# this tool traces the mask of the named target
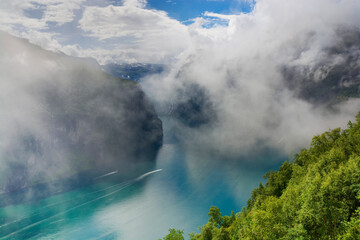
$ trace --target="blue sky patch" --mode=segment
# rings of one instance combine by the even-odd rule
[[[248,1],[230,0],[194,0],[190,1],[186,0],[148,0],[148,7],[153,8],[159,10],[166,11],[170,17],[178,20],[183,22],[197,17],[202,17],[203,12],[212,12],[222,14],[230,14],[243,12],[246,13],[251,12],[253,8],[253,4],[249,3]]]
[[[23,12],[26,17],[40,19],[42,18],[46,7],[46,5],[42,4],[37,4],[39,3],[32,2],[33,8],[25,9],[24,8]]]

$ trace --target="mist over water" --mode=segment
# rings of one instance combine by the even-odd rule
[[[142,81],[143,88],[155,103],[160,114],[169,114],[180,121],[177,138],[190,148],[217,155],[221,158],[247,159],[256,152],[274,151],[290,156],[310,143],[312,136],[332,128],[346,126],[347,121],[353,120],[359,109],[360,56],[359,19],[358,12],[360,8],[359,1],[292,1],[266,0],[256,2],[253,12],[246,14],[225,15],[208,13],[206,16],[217,18],[228,22],[228,24],[216,24],[211,28],[203,27],[209,19],[199,18],[189,29],[192,44],[178,57],[176,62],[170,65],[169,70],[157,75],[153,75]]]
[[[18,191],[26,191],[22,197],[24,200],[34,195],[58,192],[93,183],[92,178],[115,170],[121,173],[125,179],[152,168],[158,150],[162,143],[162,124],[152,105],[138,85],[132,81],[115,78],[102,71],[95,61],[70,57],[44,50],[26,41],[0,31],[1,42],[0,49],[1,76],[0,103],[0,194]],[[0,206],[5,203],[0,198]]]
[[[123,59],[127,61],[141,60],[167,64],[164,70],[141,79],[141,88],[126,80],[122,85],[130,91],[124,91],[116,85],[118,80],[100,71],[97,61],[71,58],[66,56],[48,52],[1,32],[0,85],[0,191],[7,193],[44,182],[51,189],[55,189],[52,181],[84,171],[101,170],[90,176],[92,185],[80,185],[61,193],[55,190],[34,200],[30,190],[25,202],[7,201],[0,209],[0,239],[122,239],[127,240],[156,239],[165,235],[170,227],[184,229],[187,234],[206,222],[208,209],[212,205],[218,206],[223,214],[241,210],[254,187],[263,180],[262,176],[270,169],[276,170],[283,161],[291,159],[293,154],[310,143],[311,137],[328,129],[346,125],[349,120],[353,120],[360,107],[360,2],[356,0],[335,1],[331,0],[257,0],[252,12],[228,15],[207,12],[187,25],[168,17],[165,12],[146,8],[146,0],[127,0],[120,6],[81,6],[81,1],[69,10],[78,9],[83,15],[76,18],[78,28],[103,45],[111,44],[106,48],[82,49],[78,46],[63,46],[55,40],[44,43],[58,43],[53,49],[62,50],[74,56],[93,56],[102,64]],[[3,4],[8,11],[0,21],[4,25],[16,18],[12,13],[21,3],[16,1]],[[31,21],[37,31],[45,30],[51,14],[47,14],[45,19]],[[158,115],[164,123],[164,143],[158,155],[156,153],[162,142],[162,127]],[[158,156],[156,160],[137,165],[137,161]],[[63,24],[73,20],[74,15],[68,14]],[[13,25],[8,24],[5,29],[14,32]],[[23,34],[39,41],[28,31]],[[128,40],[118,45],[112,43],[124,39]],[[139,21],[121,21],[127,19],[139,19]]]
[[[116,174],[110,175],[97,184],[30,203],[0,208],[0,237],[7,239],[112,239],[124,239],[128,240],[145,239],[156,239],[162,237],[170,227],[180,228],[188,232],[197,231],[197,227],[207,220],[207,213],[210,206],[215,205],[221,207],[222,214],[229,214],[232,210],[239,211],[246,201],[252,188],[256,186],[261,179],[263,170],[256,170],[249,168],[240,168],[233,164],[226,166],[211,159],[200,159],[195,156],[191,156],[179,145],[165,143],[159,153],[154,171],[144,174],[133,180],[122,182],[110,181]]]

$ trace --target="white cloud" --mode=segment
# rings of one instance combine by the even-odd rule
[[[182,58],[168,75],[150,77],[144,87],[153,98],[162,103],[176,104],[178,91],[187,91],[186,85],[197,84],[204,89],[213,105],[217,117],[212,126],[196,129],[183,127],[181,131],[186,143],[193,148],[229,156],[237,156],[260,150],[264,146],[276,148],[285,153],[290,154],[302,147],[306,147],[313,135],[335,127],[346,125],[347,121],[353,118],[358,110],[359,101],[349,101],[338,107],[338,112],[331,111],[320,106],[316,106],[295,96],[295,93],[284,86],[284,78],[280,70],[283,66],[304,65],[313,68],[326,58],[326,50],[340,42],[341,38],[336,31],[340,28],[360,28],[360,2],[353,0],[336,1],[328,0],[311,1],[281,0],[259,0],[252,13],[226,16],[207,12],[206,16],[228,19],[228,25],[216,25],[212,28],[202,28],[204,19],[198,19],[188,28],[191,33],[194,51]]]
[[[79,22],[81,29],[90,33],[92,37],[96,37],[102,40],[108,38],[130,36],[137,38],[140,38],[145,35],[149,35],[158,36],[158,34],[166,35],[163,31],[177,32],[175,31],[185,32],[186,28],[177,21],[169,18],[165,12],[153,10],[143,9],[132,5],[128,6],[108,6],[103,8],[99,7],[87,7],[84,12],[82,18]]]
[[[0,25],[8,25],[6,24],[14,25],[22,25],[24,28],[33,30],[48,29],[48,22],[53,22],[58,25],[62,25],[69,22],[73,21],[74,17],[75,17],[74,12],[75,10],[80,9],[81,5],[86,0],[76,0],[72,1],[62,0],[25,0],[27,1],[18,0],[8,1],[10,0],[5,0],[0,3],[0,7],[2,11],[0,18]],[[25,11],[37,10],[42,12],[40,16],[33,16],[29,13],[30,16],[26,16]]]
[[[132,7],[136,7],[143,8],[146,6],[147,2],[146,0],[124,0],[123,3],[124,6]]]
[[[39,45],[45,49],[55,51],[62,51],[71,47],[71,45],[61,44],[59,40],[62,39],[62,33],[54,31],[52,24],[58,27],[75,20],[75,11],[80,9],[85,0],[75,0],[73,1],[63,0],[4,0],[0,2],[0,8],[1,12],[0,17],[0,29],[19,37],[29,39],[31,43]]]
[[[43,21],[38,19],[26,17],[23,12],[25,9],[29,9],[33,8],[33,5],[28,1],[15,0],[13,1],[1,1],[0,4],[0,8],[2,12],[0,16],[0,20],[1,28],[6,30],[11,29],[12,29],[14,25],[20,25],[27,29],[42,29],[46,27],[46,23]]]
[[[98,7],[92,6],[85,9],[82,17],[79,21],[79,25],[81,29],[88,33],[91,37],[95,37],[101,41],[109,39],[115,39],[116,43],[112,52],[122,52],[117,58],[129,59],[133,53],[134,60],[150,62],[149,61],[162,62],[182,52],[191,45],[190,38],[187,28],[179,22],[168,17],[166,12],[150,9],[143,9],[145,1],[126,1],[123,6],[116,6]]]
[[[44,13],[43,20],[46,22],[54,22],[59,25],[62,25],[66,23],[71,22],[73,21],[75,17],[74,10],[78,10],[85,1],[86,0],[64,1],[55,1],[51,4],[47,1],[42,0],[37,2],[40,4],[47,4],[46,9]]]
[[[320,107],[316,108],[307,102],[294,97],[295,93],[285,88],[283,76],[279,70],[282,66],[308,66],[310,70],[326,57],[325,49],[334,45],[340,40],[336,30],[340,27],[360,27],[360,2],[356,0],[258,0],[251,13],[226,15],[207,12],[201,17],[194,19],[192,24],[186,25],[168,16],[166,12],[147,8],[146,0],[124,0],[122,6],[115,6],[107,4],[91,4],[82,0],[72,1],[43,0],[31,1],[6,1],[0,3],[1,10],[0,23],[2,29],[27,38],[45,48],[64,52],[74,56],[93,57],[101,63],[114,62],[138,62],[169,63],[171,71],[148,81],[146,87],[155,100],[163,103],[174,101],[177,91],[192,83],[198,84],[207,91],[218,115],[218,120],[212,129],[189,130],[190,139],[218,152],[235,154],[247,151],[263,141],[288,153],[299,147],[307,144],[312,135],[336,126],[352,117],[356,108],[356,102],[349,102],[339,114],[331,113]],[[49,21],[53,21],[59,26],[70,23],[71,34],[66,39],[61,32],[49,27]],[[41,18],[34,18],[24,15],[24,10],[37,8],[44,11]],[[318,72],[319,79],[323,76]],[[286,134],[289,139],[284,140]]]

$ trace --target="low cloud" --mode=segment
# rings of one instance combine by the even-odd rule
[[[162,141],[162,125],[153,108],[137,84],[111,77],[102,71],[96,61],[69,57],[43,50],[39,47],[0,31],[0,61],[1,77],[0,100],[0,194],[43,184],[47,185],[34,190],[33,195],[46,192],[46,187],[54,187],[54,191],[60,191],[67,187],[76,187],[93,181],[94,177],[114,170],[124,177],[130,177],[151,167]],[[3,198],[0,205],[4,204]]]
[[[146,62],[160,62],[171,59],[185,49],[191,44],[190,37],[186,27],[176,20],[169,18],[165,12],[156,10],[143,8],[145,3],[136,1],[127,1],[123,6],[91,7],[85,8],[82,17],[79,21],[79,27],[92,37],[94,37],[101,41],[107,41],[116,42],[115,51],[119,51],[119,56],[123,56],[125,59]],[[114,52],[109,55],[116,55]]]
[[[307,145],[313,135],[337,126],[345,126],[347,121],[353,119],[358,110],[359,103],[357,99],[342,101],[350,97],[358,97],[359,42],[356,37],[343,37],[356,35],[360,26],[360,2],[356,0],[321,0],[317,1],[273,0],[245,1],[254,9],[249,13],[234,13],[230,15],[206,12],[201,16],[183,23],[169,17],[165,12],[150,8],[145,0],[127,0],[116,6],[106,2],[101,4],[96,1],[80,1],[73,5],[62,5],[69,12],[63,20],[56,20],[59,25],[63,24],[73,30],[72,35],[62,35],[62,28],[50,28],[44,33],[34,29],[45,29],[49,26],[45,16],[49,5],[40,6],[44,11],[40,19],[24,18],[24,14],[8,1],[2,2],[3,14],[1,28],[25,37],[47,48],[76,56],[95,58],[101,64],[113,62],[147,62],[168,64],[168,71],[148,78],[142,86],[157,104],[159,111],[165,114],[171,114],[179,120],[176,126],[179,138],[193,148],[231,157],[247,154],[268,149],[275,149],[284,154],[290,154]],[[19,9],[29,9],[32,3],[27,3]],[[19,23],[26,31],[20,32]],[[321,91],[331,93],[326,97]],[[350,43],[343,39],[352,39]]]
[[[192,32],[194,50],[174,64],[171,71],[162,75],[149,77],[143,86],[157,102],[164,114],[170,109],[184,104],[184,92],[188,92],[189,106],[194,107],[191,91],[187,90],[188,86],[195,85],[205,93],[210,104],[197,114],[214,117],[213,121],[196,128],[183,122],[178,125],[178,134],[185,145],[192,149],[231,158],[237,158],[251,154],[264,152],[274,149],[283,154],[292,154],[299,149],[308,145],[312,136],[334,127],[345,126],[348,120],[352,120],[359,109],[360,100],[354,99],[329,105],[317,104],[299,95],[298,91],[302,84],[290,89],[288,83],[298,78],[306,79],[305,72],[297,72],[295,78],[290,78],[281,70],[288,67],[301,68],[305,66],[310,72],[322,68],[327,57],[333,57],[332,61],[326,61],[328,68],[333,68],[351,52],[360,50],[360,42],[355,39],[352,45],[335,54],[330,54],[329,50],[343,44],[348,32],[359,32],[359,15],[360,5],[359,1],[289,1],[270,0],[257,2],[252,13],[226,16],[209,13],[205,15],[228,20],[228,25],[217,25],[213,28],[205,28],[197,21],[188,27]],[[358,80],[357,71],[343,70],[339,75],[353,74],[352,78]],[[352,58],[353,70],[359,67],[359,54]],[[314,92],[314,97],[321,98],[319,90]],[[313,82],[322,81],[315,77],[307,80]],[[338,79],[334,74],[334,81],[340,81],[341,75]]]

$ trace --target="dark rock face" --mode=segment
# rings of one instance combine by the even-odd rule
[[[197,128],[210,123],[214,122],[216,119],[216,112],[213,104],[208,94],[205,89],[200,86],[196,84],[191,84],[179,91],[178,96],[179,101],[174,105],[172,110],[171,115],[177,119],[185,125],[191,128]]]
[[[342,29],[337,32],[339,39],[333,46],[323,50],[325,56],[314,66],[284,66],[282,72],[287,85],[291,90],[295,90],[297,96],[310,102],[316,104],[328,105],[329,106],[352,97],[360,97],[360,29]]]
[[[9,192],[37,185],[47,189],[58,189],[62,181],[68,184],[81,185],[82,177],[87,184],[95,177],[110,171],[117,171],[126,178],[136,176],[150,168],[162,143],[162,122],[157,116],[154,108],[138,85],[134,82],[113,77],[101,71],[99,67],[93,65],[84,60],[46,51],[25,41],[1,32],[0,59],[2,63],[2,82],[0,112],[1,125],[0,146],[0,192]],[[25,56],[18,60],[16,56]],[[56,182],[47,187],[42,186]]]

